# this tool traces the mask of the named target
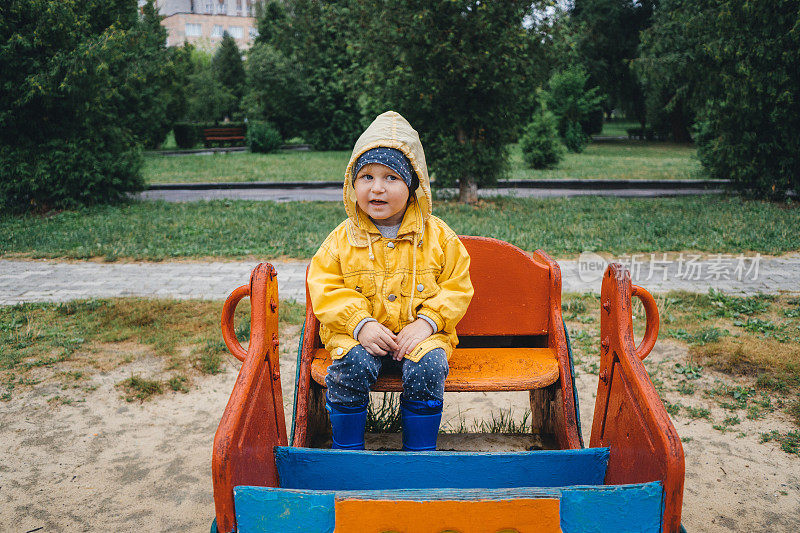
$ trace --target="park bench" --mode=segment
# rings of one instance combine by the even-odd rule
[[[335,531],[431,530],[469,529],[489,515],[501,517],[495,530],[521,525],[536,531],[628,530],[679,533],[684,473],[683,451],[680,440],[641,362],[654,346],[658,331],[658,314],[653,298],[644,290],[631,284],[629,273],[620,265],[609,265],[602,280],[600,361],[594,417],[589,448],[585,448],[581,436],[569,341],[561,315],[561,281],[559,265],[540,250],[530,255],[503,241],[478,237],[460,237],[471,257],[470,274],[475,292],[466,314],[457,326],[460,343],[450,360],[451,370],[445,385],[447,391],[529,391],[533,433],[542,438],[535,451],[484,453],[444,451],[417,453],[327,450],[330,428],[325,403],[324,377],[331,358],[319,340],[319,327],[307,294],[306,319],[298,352],[291,437],[284,418],[279,359],[277,274],[271,265],[262,263],[252,271],[250,284],[237,288],[223,305],[222,327],[225,344],[243,364],[214,439],[212,466],[216,519],[211,531],[278,531],[303,523],[312,531],[331,531],[335,513]],[[246,296],[251,298],[250,343],[245,350],[236,339],[233,318],[237,303]],[[631,297],[641,298],[647,319],[645,335],[638,348],[633,342]],[[400,391],[399,375],[381,375],[372,390]],[[311,527],[312,508],[328,517]]]
[[[232,146],[243,144],[245,139],[245,129],[241,127],[223,127],[219,128],[203,128],[203,141],[205,147],[209,147],[215,144],[219,144],[223,145],[228,144]]]

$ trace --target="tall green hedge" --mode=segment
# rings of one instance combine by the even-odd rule
[[[0,7],[0,141],[0,208],[9,211],[43,210],[119,200],[129,192],[142,189],[144,184],[139,172],[141,164],[141,146],[165,134],[168,129],[162,85],[169,77],[169,63],[163,41],[163,28],[152,22],[158,19],[151,3],[146,4],[143,18],[138,15],[136,3],[124,0],[11,0]]]
[[[746,2],[735,0],[716,0],[716,15],[706,37],[713,76],[709,76],[709,94],[705,109],[701,112],[698,133],[698,154],[702,164],[713,178],[730,178],[737,189],[749,195],[775,199],[783,198],[790,189],[800,194],[800,46],[800,3],[796,0],[757,0]]]

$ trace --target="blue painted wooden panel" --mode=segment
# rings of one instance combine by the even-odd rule
[[[608,448],[507,453],[421,452],[413,453],[395,452],[349,451],[286,447],[275,447],[275,456],[280,484],[282,488],[329,490],[362,490],[418,488],[492,488],[515,487],[553,487],[573,485],[598,485],[603,483],[609,454]]]
[[[329,533],[334,532],[335,516],[335,499],[333,493],[305,493],[268,490],[264,487],[239,486],[234,488],[234,498],[237,532],[244,533]]]
[[[662,488],[661,481],[643,484],[591,487],[571,487],[562,489],[561,506],[561,526],[563,533],[595,533],[608,532],[631,533],[659,533],[662,528]]]
[[[335,500],[351,499],[374,500],[454,501],[477,500],[510,500],[522,498],[560,498],[560,518],[563,533],[606,533],[615,532],[659,533],[661,529],[662,507],[662,488],[660,482],[642,484],[611,486],[586,486],[545,488],[537,487],[525,487],[490,489],[409,489],[387,490],[331,491],[281,489],[265,487],[236,487],[234,491],[238,531],[245,533],[301,532],[316,533],[329,533],[334,530],[335,512]]]

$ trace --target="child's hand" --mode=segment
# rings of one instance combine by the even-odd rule
[[[360,343],[368,352],[374,356],[384,356],[388,353],[397,350],[399,347],[396,341],[396,337],[394,333],[382,324],[376,321],[369,321],[364,324],[359,332],[357,339]]]
[[[396,340],[398,347],[391,356],[397,361],[401,361],[407,353],[411,353],[420,342],[431,336],[434,332],[430,324],[422,318],[419,318],[404,327],[397,335]]]

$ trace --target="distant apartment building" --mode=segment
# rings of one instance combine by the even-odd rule
[[[159,13],[164,17],[161,23],[168,31],[167,46],[178,46],[186,42],[211,50],[216,47],[226,31],[235,39],[240,49],[246,49],[250,47],[258,34],[255,13],[255,6],[261,0],[155,0]],[[147,2],[139,0],[140,6]]]

